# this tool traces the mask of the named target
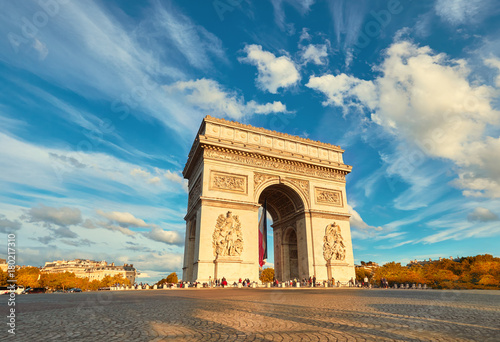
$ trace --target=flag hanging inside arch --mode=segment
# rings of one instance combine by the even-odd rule
[[[265,198],[262,208],[263,208],[260,220],[259,221],[259,263],[260,267],[263,267],[267,258],[267,207],[267,201]]]

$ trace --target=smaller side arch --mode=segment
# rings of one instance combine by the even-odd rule
[[[299,279],[299,254],[297,236],[296,229],[290,225],[289,227],[285,228],[283,233],[282,248],[283,257],[282,260],[282,277],[284,281],[296,279]]]

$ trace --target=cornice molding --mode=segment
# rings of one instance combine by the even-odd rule
[[[260,154],[241,151],[210,145],[202,144],[201,147],[204,151],[203,155],[204,159],[222,160],[239,164],[254,166],[260,169],[278,170],[293,174],[304,175],[325,179],[345,182],[345,177],[350,171],[311,164],[274,157],[267,156]]]

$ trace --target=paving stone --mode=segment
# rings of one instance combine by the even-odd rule
[[[500,291],[467,291],[348,289],[284,289],[188,289],[176,291],[126,291],[108,292],[105,296],[97,292],[66,294],[35,294],[16,297],[16,307],[18,314],[15,339],[8,335],[5,327],[0,336],[0,341],[228,341],[454,341],[499,341],[500,331]],[[2,295],[1,304],[5,308],[6,297]]]

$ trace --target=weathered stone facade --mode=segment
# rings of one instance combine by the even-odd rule
[[[265,198],[273,221],[275,273],[279,281],[316,275],[318,281],[333,277],[337,280],[346,281],[354,276],[354,264],[345,189],[345,177],[352,169],[343,163],[342,156],[343,151],[340,147],[208,116],[203,121],[196,137],[183,173],[189,181],[189,196],[183,275],[184,281],[203,281],[225,277],[230,281],[242,278],[258,279],[258,210]],[[336,245],[336,253],[343,252],[343,258],[324,258],[324,243],[333,239],[325,237],[325,227],[335,224],[335,233],[341,237],[343,250]]]

